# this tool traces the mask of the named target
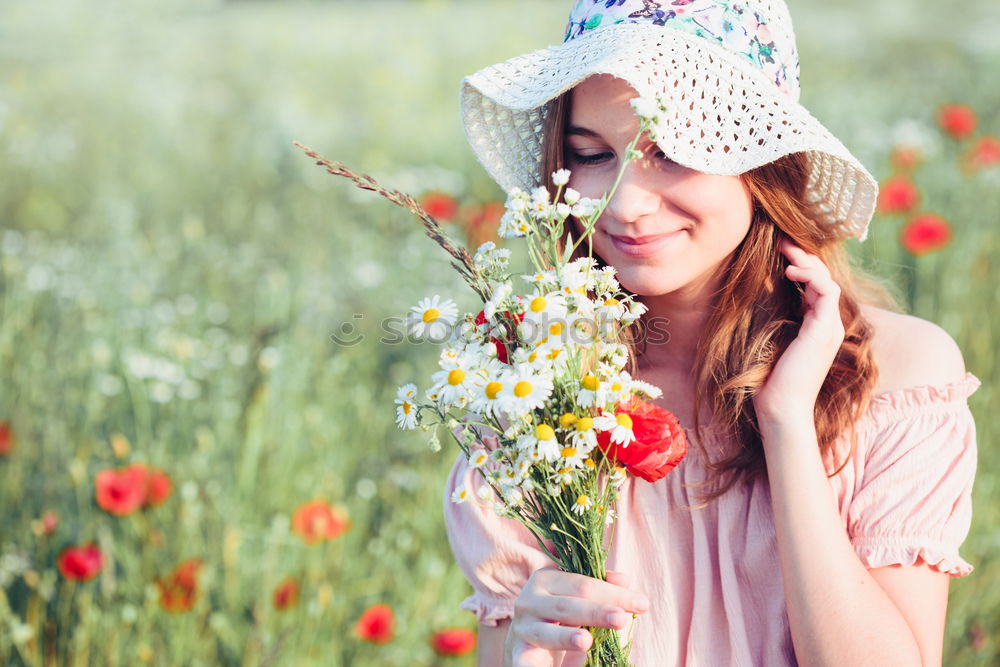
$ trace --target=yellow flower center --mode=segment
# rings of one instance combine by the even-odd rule
[[[576,500],[576,504],[579,506],[587,506],[589,503],[589,497],[585,494],[580,494]]]
[[[523,398],[530,395],[533,391],[533,385],[529,381],[523,380],[517,383],[514,388],[514,393],[516,397]]]
[[[496,399],[499,393],[503,388],[502,384],[496,381],[492,381],[487,384],[485,388],[485,393],[488,399],[492,400]]]
[[[605,306],[611,307],[619,305],[620,302],[616,299],[612,297],[609,297],[604,303]]]
[[[566,446],[561,451],[561,456],[564,458],[569,458],[575,456],[577,451],[575,447],[570,446]]]
[[[623,413],[616,415],[616,420],[619,425],[629,429],[633,429],[633,423],[631,418],[628,414]]]
[[[616,383],[612,384],[611,389],[614,392],[620,392],[622,389],[622,385],[619,383]]]
[[[583,388],[589,391],[596,391],[599,385],[599,383],[596,377],[592,375],[587,375],[582,380],[582,384]]]
[[[550,335],[557,336],[561,334],[562,330],[562,323],[555,323],[549,326],[549,331]]]
[[[559,423],[562,428],[568,428],[577,422],[578,418],[575,414],[571,413],[565,413],[559,417]]]
[[[407,415],[411,413],[412,405],[408,402],[404,401],[402,405],[403,412]]]
[[[429,308],[424,311],[422,318],[423,322],[430,323],[436,321],[440,316],[440,311],[435,308]]]
[[[536,296],[530,303],[530,307],[531,311],[536,313],[540,312],[544,310],[547,304],[546,299],[542,296]]]
[[[593,419],[589,417],[584,417],[579,419],[576,423],[576,430],[579,432],[585,432],[591,430],[593,426]]]
[[[590,469],[594,469],[596,467],[596,463],[590,458],[589,457],[583,461],[586,467]]]
[[[536,427],[536,436],[538,440],[551,440],[555,438],[554,429],[550,426],[546,424],[541,424]]]
[[[466,375],[465,371],[461,369],[454,369],[449,372],[448,376],[448,380],[449,384],[453,386],[458,385],[462,383]]]
[[[533,352],[529,355],[528,359],[529,363],[533,363],[537,358],[537,352]]]
[[[547,358],[551,360],[552,360],[556,359],[561,352],[563,350],[557,349],[553,349],[548,353]]]

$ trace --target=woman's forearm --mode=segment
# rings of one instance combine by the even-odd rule
[[[921,658],[917,642],[904,617],[861,562],[849,540],[837,509],[818,448],[815,428],[810,420],[761,419],[760,424],[766,457],[776,532],[792,639],[797,659],[801,665],[921,665]]]

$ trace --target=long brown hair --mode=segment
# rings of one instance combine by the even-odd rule
[[[783,275],[788,263],[776,246],[782,237],[789,238],[824,261],[841,289],[840,309],[846,336],[817,397],[814,420],[821,453],[838,473],[855,450],[854,424],[867,408],[879,375],[872,350],[873,328],[860,312],[862,303],[900,310],[887,287],[852,263],[844,245],[830,235],[806,214],[803,198],[808,176],[808,163],[804,153],[794,153],[745,173],[742,177],[753,198],[754,208],[750,231],[729,259],[706,326],[707,334],[700,339],[694,368],[695,386],[695,429],[701,405],[707,400],[715,423],[727,428],[743,446],[728,458],[710,463],[722,481],[706,497],[717,497],[740,479],[748,479],[766,472],[763,450],[752,398],[764,383],[775,363],[797,334],[803,317],[801,290]],[[569,119],[570,100],[568,91],[550,103],[545,122],[541,167],[542,182],[552,190],[551,173],[564,166],[564,131]],[[850,432],[850,450],[846,453],[832,451],[839,437]],[[643,352],[633,338],[623,341],[632,347],[633,359]]]

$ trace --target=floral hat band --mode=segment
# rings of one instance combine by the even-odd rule
[[[799,95],[799,61],[790,22],[776,27],[762,12],[763,7],[751,8],[744,2],[730,2],[723,0],[578,0],[570,14],[564,38],[565,43],[603,27],[625,23],[649,23],[715,41],[728,50],[746,57],[752,64],[759,68],[780,91],[798,99]]]

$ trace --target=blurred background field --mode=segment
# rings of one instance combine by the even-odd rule
[[[474,305],[440,251],[405,214],[328,176],[291,144],[295,139],[413,194],[440,192],[459,203],[452,230],[480,240],[488,236],[489,203],[502,197],[466,148],[457,110],[458,79],[482,66],[559,40],[569,2],[280,2],[5,0],[0,12],[0,665],[395,665],[474,664],[473,658],[442,658],[429,644],[432,631],[476,624],[457,604],[470,592],[446,545],[440,496],[455,449],[430,452],[419,435],[396,430],[392,403],[396,387],[430,371],[437,349],[386,340],[380,323],[434,293],[453,295],[464,308]],[[800,0],[793,3],[803,71],[803,101],[881,180],[890,177],[892,149],[911,146],[922,156],[912,178],[922,195],[917,209],[938,214],[951,223],[950,243],[916,258],[899,244],[904,215],[880,215],[857,256],[896,287],[914,313],[940,324],[955,337],[983,386],[970,400],[979,430],[980,461],[973,528],[962,554],[978,569],[952,584],[945,665],[987,665],[1000,661],[1000,428],[988,418],[997,403],[999,316],[996,306],[1000,167],[969,164],[974,139],[1000,133],[1000,15],[993,0],[929,7],[926,3]],[[119,518],[95,504],[95,475],[136,461],[164,470],[174,486],[164,503]],[[345,511],[351,528],[334,538],[307,545],[291,527],[295,508],[317,497]],[[72,582],[56,570],[63,548],[93,541],[105,555],[104,568],[91,582]],[[391,642],[376,645],[353,636],[363,610],[382,602],[392,607],[397,622]],[[163,609],[162,584],[185,559],[199,559],[188,611]],[[941,103],[966,103],[979,117],[974,136],[958,141],[936,127],[935,116]],[[275,598],[275,588],[291,577],[299,595]]]

